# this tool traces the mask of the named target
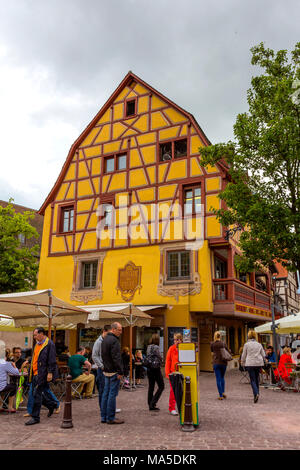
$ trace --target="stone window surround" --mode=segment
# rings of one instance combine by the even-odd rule
[[[86,303],[93,300],[97,299],[101,300],[103,296],[102,282],[103,272],[103,263],[107,252],[102,252],[100,253],[89,253],[77,255],[73,256],[74,263],[73,280],[72,289],[70,299]],[[98,261],[96,284],[95,288],[82,288],[82,273],[83,263],[95,261]]]

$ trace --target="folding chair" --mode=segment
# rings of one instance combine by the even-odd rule
[[[297,390],[296,386],[295,385],[295,380],[293,380],[293,373],[292,375],[289,379],[290,380],[286,380],[286,378],[283,378],[279,371],[278,366],[278,364],[273,363],[272,366],[277,387],[275,385],[274,389],[285,391],[293,391]],[[292,363],[290,364],[285,364],[288,368],[292,369],[292,373],[296,370],[296,365]]]
[[[250,380],[249,375],[245,367],[240,364],[239,366],[239,370],[241,373],[241,377],[239,383],[245,383],[250,384]]]
[[[9,393],[11,392],[0,392],[0,409],[7,410],[8,408],[8,403]]]
[[[270,377],[268,371],[263,366],[260,370],[259,377],[259,384],[262,386],[269,386],[270,381]]]
[[[71,382],[71,388],[72,398],[84,399],[83,398],[83,397],[79,391],[79,389],[82,385],[84,383],[80,382]]]

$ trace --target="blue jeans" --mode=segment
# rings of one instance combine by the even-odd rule
[[[31,416],[33,409],[34,401],[33,390],[33,386],[31,381],[30,385],[28,398],[27,407],[27,411]],[[58,408],[60,404],[58,399],[57,398],[51,390],[49,386],[49,384],[47,384],[47,386],[45,389],[43,393],[47,395],[49,400],[53,399],[56,403]]]
[[[120,381],[117,374],[113,375],[115,376],[109,377],[105,377],[105,384],[101,404],[101,421],[103,422],[114,421],[115,417],[116,407],[116,398],[118,394],[119,390]]]
[[[101,412],[101,405],[102,397],[105,385],[105,377],[102,369],[98,367],[97,371],[96,382],[98,390],[99,407]]]
[[[227,366],[225,365],[219,364],[215,364],[213,367],[215,373],[217,386],[220,397],[222,397],[225,391],[225,380],[224,378]]]
[[[254,397],[257,395],[259,395],[259,374],[261,367],[251,366],[246,367],[246,368],[249,374],[250,380],[251,385]]]

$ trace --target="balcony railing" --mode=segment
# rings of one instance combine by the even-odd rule
[[[270,299],[270,294],[266,293],[255,288],[251,286],[246,285],[240,281],[235,279],[213,279],[214,291],[214,302],[218,303],[227,302],[240,302],[244,304],[259,308],[264,309],[270,310],[271,306]]]

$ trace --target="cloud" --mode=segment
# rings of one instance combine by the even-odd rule
[[[229,0],[225,2],[193,0],[184,3],[178,0],[147,1],[143,0],[50,0],[43,3],[38,0],[12,0],[0,3],[0,71],[1,178],[13,187],[42,204],[53,185],[66,158],[70,146],[103,105],[130,69],[194,116],[212,143],[232,139],[232,128],[237,114],[247,109],[246,92],[250,86],[251,78],[258,71],[250,65],[250,48],[263,40],[269,48],[291,50],[299,39],[299,19],[300,6],[297,0],[284,3],[279,0]],[[0,199],[5,194],[0,187]]]

